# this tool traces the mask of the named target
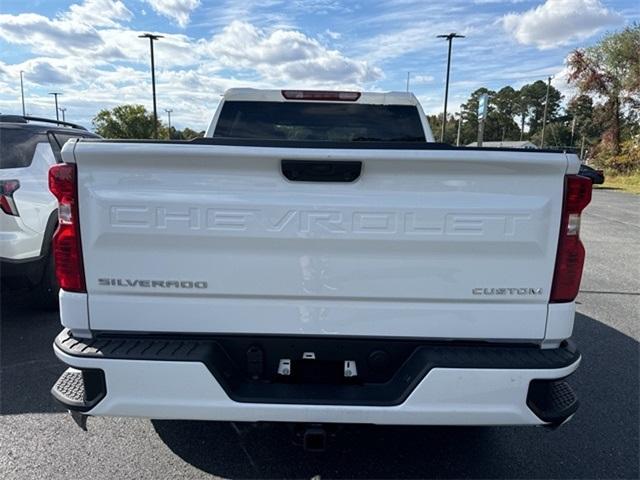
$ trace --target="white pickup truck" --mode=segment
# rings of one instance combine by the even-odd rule
[[[591,199],[591,182],[578,174],[577,156],[552,151],[460,148],[435,143],[419,103],[411,93],[231,90],[225,94],[205,138],[189,141],[134,141],[82,140],[68,142],[61,152],[64,162],[50,169],[50,188],[59,201],[60,224],[54,241],[63,330],[54,342],[55,354],[70,367],[51,390],[83,426],[91,414],[177,419],[293,422],[307,424],[344,423],[435,425],[561,424],[576,412],[578,402],[565,378],[577,369],[581,357],[570,341],[585,252],[579,238],[580,213]],[[323,443],[322,429],[315,426],[305,438],[309,447]]]

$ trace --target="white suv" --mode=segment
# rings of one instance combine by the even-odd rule
[[[59,161],[60,148],[69,138],[86,137],[99,137],[80,126],[66,122],[30,117],[0,115],[0,270],[3,288],[34,287],[41,305],[54,307],[57,303],[57,288],[50,249],[51,239],[57,224],[57,201],[49,191],[47,176],[49,167]]]

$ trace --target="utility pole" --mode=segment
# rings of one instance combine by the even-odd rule
[[[60,107],[59,109],[62,114],[62,121],[64,122],[66,121],[65,117],[65,113],[67,109],[66,107]]]
[[[448,43],[448,51],[447,64],[446,79],[445,90],[444,107],[443,120],[442,125],[440,142],[444,142],[444,137],[445,131],[447,110],[448,94],[450,74],[451,55],[452,47],[452,42],[454,38],[464,38],[466,37],[453,32],[445,35],[438,35],[437,38],[443,38],[447,39]]]
[[[406,91],[409,92],[410,76],[411,72],[409,70],[407,73],[406,87]]]
[[[152,84],[153,107],[154,121],[154,138],[158,139],[157,123],[158,125],[156,98],[155,69],[154,54],[154,41],[164,37],[160,35],[156,35],[148,33],[139,36],[139,38],[148,38],[150,43],[151,68]]]
[[[165,113],[166,111],[168,115],[168,134],[170,140],[171,138],[171,113],[174,111],[171,109],[165,109]]]
[[[581,146],[580,155],[580,159],[583,163],[584,161],[584,153],[585,143],[585,139],[584,135],[582,135]]]
[[[56,117],[56,121],[59,122],[59,116],[58,99],[58,95],[62,95],[62,93],[60,92],[49,92],[49,94],[53,95],[55,99],[55,107]]]
[[[525,96],[521,96],[520,99],[521,105],[521,113],[520,142],[521,140],[522,142],[524,133],[525,121],[527,110],[527,104],[526,102],[527,100]]]
[[[457,131],[456,146],[459,146],[460,144],[461,129],[462,117],[462,112],[460,112],[459,115],[458,127]]]
[[[543,148],[544,146],[545,133],[547,116],[548,110],[549,96],[550,90],[550,85],[552,77],[550,75],[548,78],[546,94],[545,101],[545,106],[543,116],[543,123],[541,137],[540,148]]]
[[[482,147],[483,143],[484,129],[484,118],[479,121],[478,134],[477,143],[477,147]]]
[[[20,73],[20,78],[21,94],[22,106],[22,110],[23,116],[26,116],[25,101],[24,95],[23,76],[24,71],[21,70]]]

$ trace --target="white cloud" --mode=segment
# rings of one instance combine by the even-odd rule
[[[273,80],[330,82],[344,84],[360,84],[382,78],[382,71],[363,61],[348,58],[338,51],[326,48],[317,41],[296,30],[279,29],[269,32],[257,28],[246,22],[234,21],[219,34],[213,37],[209,45],[209,50],[214,58],[219,58],[228,68],[251,68],[256,70],[264,77]]]
[[[86,0],[81,4],[74,4],[69,7],[69,11],[60,16],[63,20],[67,20],[73,23],[80,23],[90,25],[95,27],[102,26],[115,26],[120,21],[129,21],[133,16],[132,12],[126,7],[122,1],[106,0]]]
[[[411,75],[410,79],[411,83],[418,84],[423,84],[430,83],[434,81],[434,76],[430,75],[427,75],[417,74],[415,75]]]
[[[97,28],[118,26],[120,21],[127,21],[132,18],[132,14],[121,1],[103,0],[86,0],[80,4],[72,4],[67,11],[54,18],[50,18],[34,13],[26,13],[15,15],[0,15],[0,37],[9,43],[31,45],[34,51],[48,54],[84,51],[100,46],[101,41]]]
[[[145,32],[121,28],[99,29],[99,36],[102,42],[101,48],[95,50],[95,57],[105,60],[129,60],[149,64],[149,40],[137,37]],[[185,35],[177,34],[170,34],[151,31],[164,36],[154,43],[156,65],[158,69],[197,64],[201,59],[204,42],[200,40],[195,40]]]
[[[573,97],[578,93],[576,88],[568,82],[570,70],[565,59],[565,65],[552,76],[551,84],[563,95],[563,102],[566,103]]]
[[[143,0],[150,5],[155,12],[176,22],[182,28],[186,27],[190,20],[191,13],[200,5],[200,0]]]
[[[10,43],[31,45],[35,51],[50,53],[59,53],[76,49],[90,48],[99,44],[100,40],[95,29],[87,24],[74,22],[67,20],[50,19],[39,14],[26,13],[17,15],[0,15],[0,38]]]
[[[325,34],[329,37],[334,40],[337,40],[341,38],[342,34],[338,32],[333,31],[329,29],[327,29],[326,31],[325,29]]]
[[[149,42],[137,36],[143,32],[125,25],[132,19],[132,14],[122,3],[105,0],[85,0],[52,17],[31,13],[12,15],[0,15],[0,38],[10,44],[26,47],[31,52],[24,61],[12,64],[0,62],[0,112],[19,111],[19,89],[15,88],[20,69],[24,71],[27,111],[34,115],[50,117],[54,112],[48,91],[61,91],[60,104],[67,108],[67,119],[88,125],[99,110],[126,103],[140,103],[151,109],[151,90],[149,70]],[[377,67],[322,44],[323,35],[313,38],[289,26],[263,30],[248,22],[233,22],[217,35],[207,38],[153,31],[164,36],[155,46],[158,107],[161,113],[165,107],[175,109],[171,119],[178,129],[187,126],[200,130],[205,128],[219,101],[221,93],[231,87],[278,88],[282,86],[320,88],[362,87],[383,76]]]
[[[522,3],[528,0],[473,0],[473,3],[478,5],[493,4],[501,4],[508,3],[513,4]]]
[[[56,65],[52,62],[45,59],[36,59],[26,62],[24,69],[25,74],[28,75],[29,80],[40,85],[55,85],[68,84],[73,82],[73,77],[67,69]]]
[[[541,49],[547,49],[559,46],[567,45],[573,42],[586,39],[604,28],[620,24],[623,20],[621,15],[608,9],[601,4],[599,0],[546,0],[545,3],[522,13],[511,13],[501,18],[505,30],[513,35],[519,43],[527,45],[535,45]]]

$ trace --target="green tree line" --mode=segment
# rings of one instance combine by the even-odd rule
[[[148,139],[153,138],[154,132],[154,121],[153,114],[146,110],[145,106],[135,104],[131,105],[127,104],[118,106],[110,110],[106,109],[101,110],[94,118],[92,122],[96,133],[106,138],[127,139]],[[182,130],[178,130],[173,126],[170,128],[158,119],[157,125],[158,135],[158,139],[180,139],[187,140],[204,136],[204,131],[197,132],[187,127]]]
[[[640,171],[640,24],[635,23],[618,32],[607,35],[595,46],[573,51],[568,58],[569,82],[578,92],[562,106],[563,96],[555,87],[550,86],[544,147],[573,148],[584,153],[588,161],[616,173],[630,173]],[[448,115],[446,120],[444,143],[456,144],[460,126],[460,145],[466,145],[477,140],[479,99],[484,93],[489,95],[488,112],[484,128],[484,141],[500,141],[529,140],[540,147],[547,88],[547,82],[539,80],[516,89],[508,85],[496,91],[482,87],[472,93],[457,115]],[[441,132],[443,118],[441,114],[428,116],[433,132]]]
[[[527,140],[537,141],[541,131],[544,112],[547,84],[540,80],[526,85],[519,89],[515,89],[511,86],[506,86],[497,91],[491,90],[483,87],[474,91],[466,102],[461,105],[460,144],[465,145],[477,140],[479,123],[478,112],[479,98],[486,93],[489,97],[488,109],[484,127],[484,141]],[[551,85],[549,95],[549,106],[547,114],[547,123],[552,123],[564,121],[561,105],[562,95],[558,90]],[[459,116],[448,115],[445,130],[444,142],[453,144],[457,142]],[[442,114],[429,116],[429,122],[434,132],[440,132],[442,124]],[[565,145],[569,145],[570,139],[566,138],[555,138],[551,137],[552,142],[556,143],[566,141]]]

